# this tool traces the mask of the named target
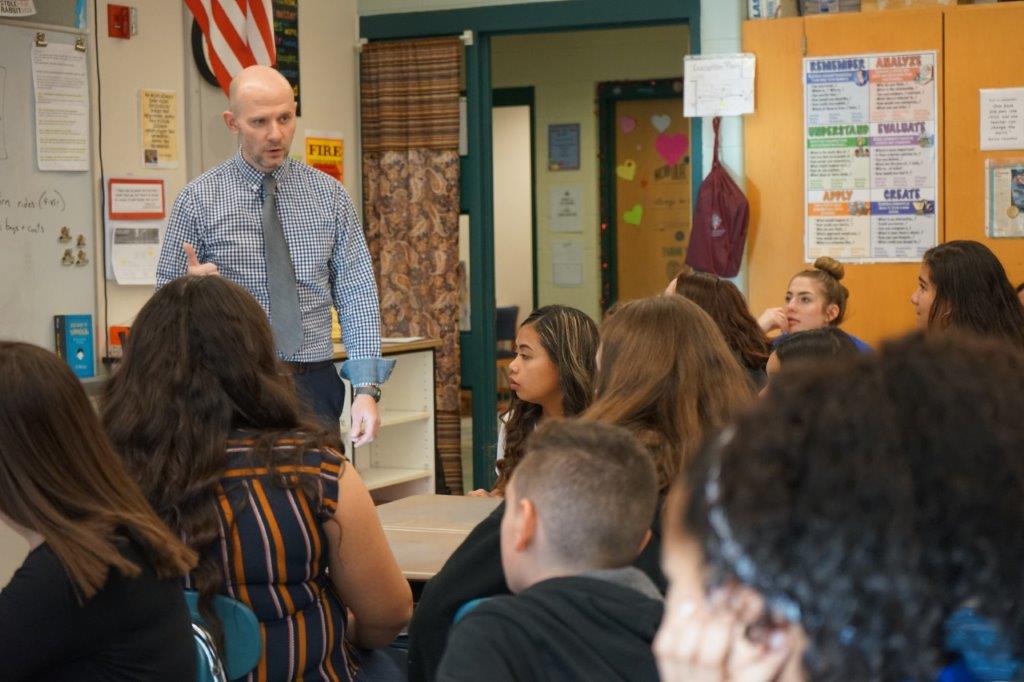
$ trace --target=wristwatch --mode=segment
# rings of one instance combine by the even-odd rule
[[[365,385],[361,385],[354,388],[354,395],[368,395],[373,398],[374,401],[379,403],[381,396],[381,390],[380,386],[373,384],[369,384]]]

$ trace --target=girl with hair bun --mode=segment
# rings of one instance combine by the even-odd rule
[[[842,263],[830,257],[822,256],[815,260],[812,268],[797,273],[790,281],[785,300],[785,306],[766,309],[758,319],[758,324],[766,334],[778,329],[784,334],[832,326],[838,327],[844,321],[849,291],[841,282],[846,270]],[[869,351],[871,346],[849,334],[859,351]]]

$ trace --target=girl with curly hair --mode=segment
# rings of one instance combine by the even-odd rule
[[[1020,679],[1024,637],[1024,537],[1019,530],[1024,514],[1024,422],[1024,354],[993,340],[917,336],[885,345],[878,357],[864,354],[784,373],[772,385],[773,400],[761,402],[703,449],[697,466],[681,477],[666,506],[664,565],[671,581],[666,616],[655,644],[663,679],[745,680],[935,680],[952,655],[976,679]]]

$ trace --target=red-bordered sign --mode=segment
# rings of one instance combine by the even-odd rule
[[[148,220],[163,219],[166,215],[164,195],[164,181],[160,179],[110,178],[108,182],[107,211],[110,220]]]

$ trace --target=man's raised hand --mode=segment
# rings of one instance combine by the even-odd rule
[[[196,254],[194,246],[188,243],[183,243],[183,247],[187,261],[187,270],[185,274],[199,276],[214,275],[218,275],[219,272],[216,264],[211,262],[207,263],[200,263]]]

